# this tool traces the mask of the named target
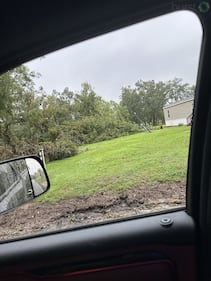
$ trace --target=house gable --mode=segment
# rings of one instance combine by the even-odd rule
[[[181,124],[186,125],[188,125],[190,122],[192,114],[193,108],[193,98],[187,100],[178,102],[164,107],[163,109],[166,126],[177,126]]]

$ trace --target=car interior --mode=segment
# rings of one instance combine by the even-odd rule
[[[176,280],[180,281],[211,280],[211,206],[210,178],[211,166],[211,88],[210,77],[211,57],[210,53],[211,41],[211,10],[209,1],[195,1],[181,0],[175,1],[161,0],[143,1],[133,0],[113,1],[109,0],[105,1],[61,1],[14,2],[5,2],[1,4],[0,17],[0,73],[7,71],[25,62],[79,42],[140,22],[176,11],[189,10],[197,15],[202,25],[203,35],[197,79],[189,153],[186,190],[186,207],[172,210],[126,218],[77,227],[70,229],[36,235],[0,242],[0,275],[2,280],[47,280],[120,280],[139,280],[143,281],[158,280]]]

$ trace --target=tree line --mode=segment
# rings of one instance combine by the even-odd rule
[[[50,94],[46,94],[43,88],[36,89],[34,81],[39,75],[23,65],[0,75],[0,150],[1,160],[20,155],[33,154],[37,154],[41,145],[44,149],[48,160],[54,160],[72,156],[78,153],[78,147],[82,145],[114,138],[142,131],[142,124],[149,126],[155,126],[163,123],[163,106],[168,103],[193,96],[194,91],[194,87],[187,84],[183,84],[181,79],[175,78],[174,80],[166,82],[144,81],[138,80],[133,88],[130,86],[121,88],[120,104],[113,101],[107,102],[97,95],[89,83],[82,83],[80,93],[75,93],[66,87],[61,93],[55,90]]]
[[[164,121],[163,107],[168,104],[187,99],[194,96],[195,88],[193,85],[191,86],[187,83],[182,83],[182,79],[175,78],[166,82],[159,81],[158,83],[153,80],[149,81],[138,80],[133,88],[130,86],[122,88],[121,99],[120,105],[126,107],[129,113],[129,117],[130,121],[139,124],[141,123],[145,125],[151,124],[152,126],[163,125]]]

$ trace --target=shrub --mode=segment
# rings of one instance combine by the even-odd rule
[[[77,154],[78,154],[78,149],[76,145],[71,141],[59,141],[55,143],[51,142],[48,142],[40,143],[40,148],[43,147],[44,149],[45,157],[46,161],[60,160],[66,158],[71,157]]]
[[[4,145],[6,146],[1,145],[0,148],[0,160],[2,160],[0,161],[9,159],[13,158],[13,154],[14,155],[12,150],[11,147]]]
[[[39,152],[42,147],[44,149],[45,157],[46,161],[60,160],[65,158],[74,156],[78,153],[78,149],[76,145],[71,141],[59,141],[55,143],[51,142],[44,142],[39,144],[31,144],[24,142],[22,142],[15,146],[16,153],[14,153],[11,147],[7,145],[8,146],[0,146],[0,160],[4,160],[20,156],[31,155],[38,155],[39,157]]]

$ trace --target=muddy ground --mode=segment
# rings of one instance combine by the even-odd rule
[[[16,210],[0,216],[0,240],[4,240],[21,236],[36,234],[42,232],[51,231],[79,226],[107,220],[130,216],[163,210],[167,209],[180,207],[185,205],[185,183],[169,183],[167,184],[159,184],[151,186],[139,186],[121,193],[111,194],[102,192],[89,197],[81,197],[66,199],[56,203],[37,203],[37,202],[24,205]]]

